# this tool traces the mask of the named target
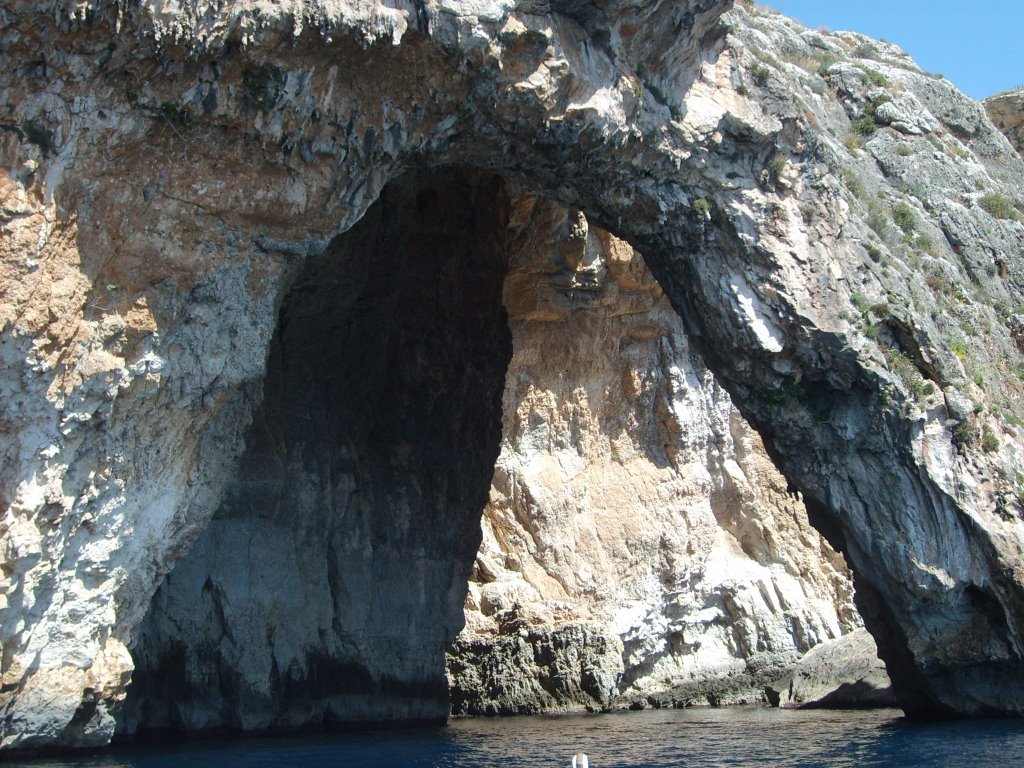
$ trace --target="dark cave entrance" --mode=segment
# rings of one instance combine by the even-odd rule
[[[263,386],[263,400],[248,431],[245,452],[208,529],[164,581],[152,603],[133,650],[137,669],[120,720],[119,732],[277,730],[344,721],[444,721],[449,713],[444,651],[460,629],[467,578],[479,545],[479,514],[486,500],[501,435],[501,397],[512,344],[501,299],[508,200],[501,177],[450,168],[409,173],[390,184],[360,222],[303,265],[282,306]]]

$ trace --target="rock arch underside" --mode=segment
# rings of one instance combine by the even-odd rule
[[[336,719],[442,719],[448,712],[444,651],[461,626],[470,575],[469,605],[510,626],[529,617],[488,587],[486,546],[476,564],[481,508],[524,486],[505,453],[501,409],[517,323],[551,321],[532,293],[546,272],[510,262],[523,213],[566,217],[572,282],[555,285],[570,303],[603,279],[578,243],[602,229],[639,251],[679,325],[673,354],[693,355],[763,440],[764,449],[819,529],[852,568],[857,605],[906,712],[928,717],[1022,712],[1024,612],[1022,540],[1022,284],[1021,159],[976,103],[917,67],[896,47],[851,34],[808,31],[777,15],[723,2],[479,2],[259,4],[34,3],[14,0],[2,10],[0,325],[2,747],[97,745],[134,726],[258,728]],[[651,467],[675,471],[682,463],[672,441],[642,443]],[[261,628],[266,642],[241,655],[229,636],[239,627]],[[609,440],[608,456],[625,466],[639,442]],[[249,672],[285,695],[284,710],[262,690],[240,684]],[[608,239],[602,269],[629,284]],[[250,591],[248,607],[231,598],[232,578]],[[674,424],[654,411],[651,435]],[[650,392],[642,376],[621,391]],[[302,509],[331,512],[296,524]]]

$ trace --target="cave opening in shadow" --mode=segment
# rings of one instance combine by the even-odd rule
[[[388,185],[360,222],[303,265],[283,303],[263,385],[263,400],[247,433],[245,451],[212,522],[159,588],[134,645],[135,672],[118,731],[276,731],[343,721],[442,721],[449,715],[444,651],[461,627],[467,578],[480,542],[480,520],[500,442],[502,389],[512,344],[501,299],[508,200],[503,179],[486,173],[449,168],[409,173]]]

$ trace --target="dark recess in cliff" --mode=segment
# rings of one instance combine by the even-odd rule
[[[512,345],[501,301],[507,198],[501,178],[449,168],[409,173],[389,186],[360,222],[302,267],[282,307],[263,386],[264,398],[246,438],[246,450],[213,521],[187,557],[168,575],[153,602],[133,650],[137,668],[120,721],[119,732],[279,730],[348,721],[445,720],[449,709],[444,651],[461,627],[467,577],[480,542],[479,514],[486,500],[500,437],[501,394]]]

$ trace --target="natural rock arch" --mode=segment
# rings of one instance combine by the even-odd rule
[[[266,16],[246,5],[227,18],[204,6],[194,15],[97,5],[81,18],[39,15],[28,2],[7,11],[16,41],[5,54],[5,87],[12,96],[3,154],[9,168],[3,354],[7,371],[3,416],[13,436],[2,457],[9,588],[3,618],[6,747],[106,741],[132,665],[125,653],[158,582],[210,520],[256,401],[278,308],[297,264],[358,220],[389,179],[414,162],[455,163],[503,172],[512,182],[575,206],[639,247],[716,374],[856,571],[862,609],[909,713],[1020,712],[1021,552],[1013,476],[992,474],[1020,454],[1018,433],[1004,431],[999,455],[954,446],[951,423],[973,420],[944,368],[946,342],[921,318],[891,319],[884,331],[945,393],[922,410],[877,346],[841,316],[855,304],[847,276],[864,268],[867,231],[827,168],[838,167],[837,148],[798,107],[766,96],[764,111],[734,85],[743,75],[719,17],[729,3],[692,1],[672,4],[486,5],[470,12],[451,2],[405,10],[325,5],[314,14]],[[1013,175],[1021,165],[980,118],[973,139]],[[1007,230],[1005,272],[1020,285],[1019,232]],[[1014,349],[1004,328],[993,332],[1001,348]],[[911,279],[899,272],[888,285],[899,291]]]

